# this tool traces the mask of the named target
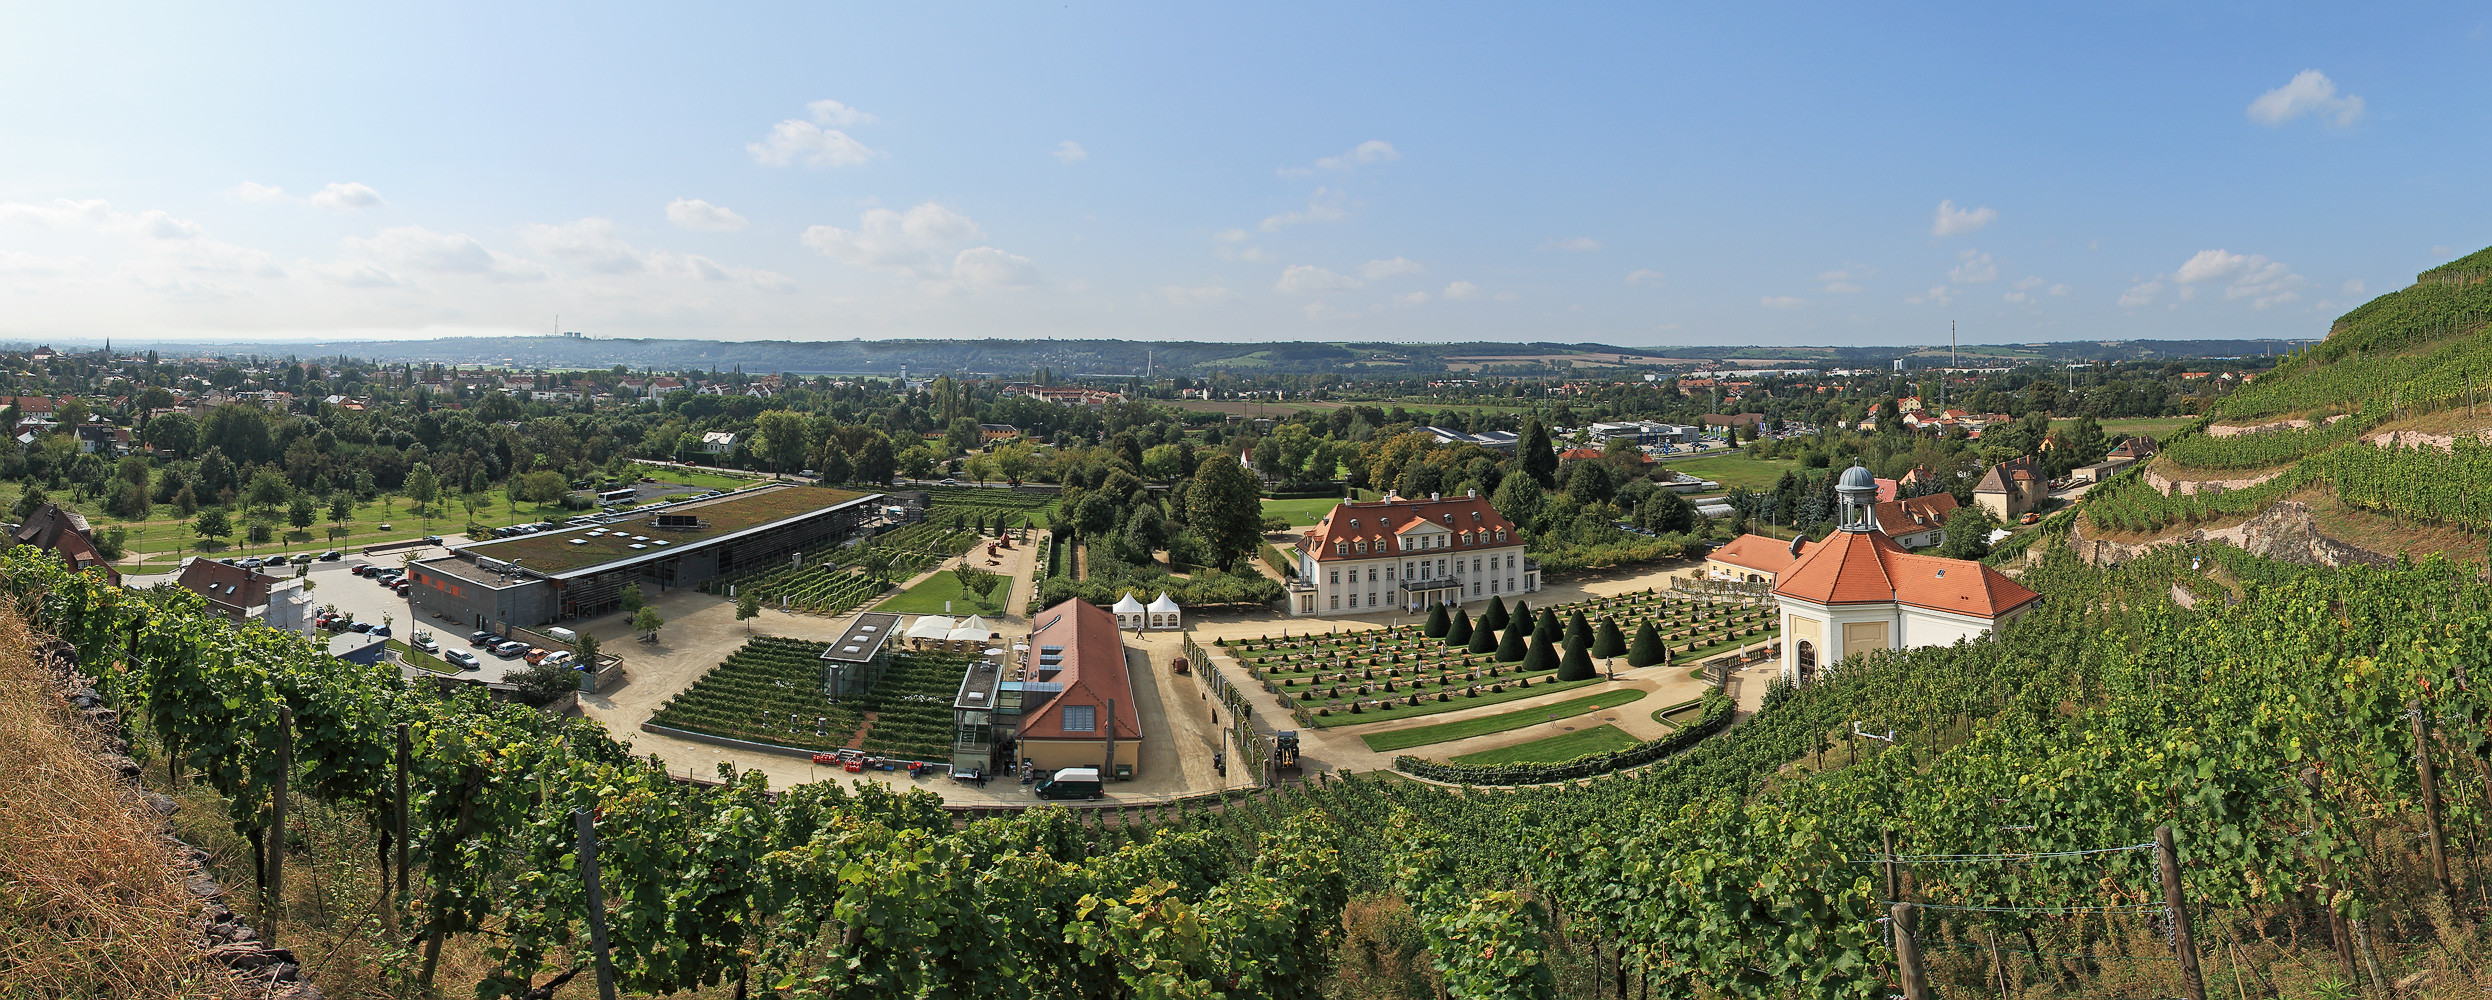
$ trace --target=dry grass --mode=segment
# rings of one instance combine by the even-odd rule
[[[116,775],[106,770],[71,725],[72,712],[53,687],[42,663],[37,639],[13,609],[0,608],[0,997],[187,997],[228,995],[233,981],[199,959],[190,925],[195,908],[167,842],[157,836],[158,821]]]

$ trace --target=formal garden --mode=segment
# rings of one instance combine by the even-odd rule
[[[948,761],[952,735],[952,700],[969,661],[963,654],[922,651],[894,653],[883,675],[866,694],[833,700],[822,693],[824,666],[819,657],[826,643],[765,636],[753,639],[659,709],[649,722],[685,731],[821,752],[853,746],[875,755],[926,761]]]

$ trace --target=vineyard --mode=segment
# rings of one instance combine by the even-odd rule
[[[875,718],[858,747],[876,755],[927,761],[948,761],[952,737],[952,701],[968,659],[954,654],[919,652],[897,653],[881,679],[866,696],[832,700],[822,695],[824,643],[762,636],[751,641],[659,709],[650,720],[653,724],[704,734],[818,751],[848,747],[869,713]]]
[[[2055,555],[2023,578],[2048,598],[1989,642],[1861,655],[1806,689],[1773,692],[1759,714],[1636,771],[1504,792],[1336,776],[1189,805],[1034,811],[962,822],[922,793],[820,783],[775,792],[751,773],[714,789],[676,781],[590,723],[408,686],[390,669],[336,661],[301,638],[223,621],[189,592],[114,589],[26,546],[0,556],[0,586],[91,675],[137,736],[133,752],[224,798],[235,830],[266,838],[283,706],[291,710],[292,815],[365,832],[300,840],[296,878],[321,880],[389,856],[395,724],[406,724],[413,891],[300,909],[285,924],[316,979],[346,938],[424,989],[433,985],[446,939],[470,943],[481,997],[512,997],[588,967],[585,886],[572,854],[576,810],[596,819],[608,939],[619,987],[646,994],[747,984],[783,996],[1211,997],[1324,995],[1347,983],[1446,997],[1669,996],[1880,998],[1896,993],[1887,901],[1909,898],[1922,918],[1906,925],[1941,996],[2165,996],[2225,996],[2478,996],[2488,882],[2472,845],[2492,827],[2492,694],[2481,681],[2481,650],[2492,646],[2492,588],[2450,563],[2319,571],[2269,565],[2233,584],[2192,573],[2189,551],[2165,550],[2108,571]],[[2173,831],[2177,911],[2167,907],[2152,848],[2158,826]],[[2179,580],[2231,596],[2184,611],[2163,596]],[[2174,959],[2178,914],[2194,928],[2196,977]]]
[[[2139,475],[2123,476],[2088,493],[2082,508],[2088,521],[2101,530],[2143,532],[2255,514],[2278,500],[2315,485],[2329,489],[2343,503],[2408,522],[2447,525],[2477,533],[2492,529],[2492,448],[2470,438],[2459,438],[2450,451],[2426,447],[2379,447],[2366,444],[2347,445],[2306,459],[2271,480],[2245,489],[2175,496],[2159,493]]]
[[[889,587],[856,570],[831,563],[801,560],[795,565],[736,574],[702,583],[701,591],[719,595],[752,593],[766,606],[829,616],[843,615],[882,595]]]
[[[1428,638],[1417,624],[1370,630],[1221,641],[1222,646],[1298,714],[1301,723],[1318,727],[1378,721],[1486,705],[1564,688],[1547,686],[1555,670],[1524,670],[1522,642],[1500,643],[1497,624],[1476,628],[1463,640]],[[1742,645],[1769,641],[1779,634],[1776,613],[1767,607],[1715,602],[1683,593],[1650,591],[1555,606],[1562,619],[1581,612],[1593,624],[1609,622],[1630,636],[1649,624],[1671,663],[1686,663]],[[1490,622],[1503,610],[1500,603],[1481,617]]]

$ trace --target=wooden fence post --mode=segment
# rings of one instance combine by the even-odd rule
[[[291,734],[293,719],[290,705],[279,704],[279,724],[276,740],[277,771],[272,786],[270,846],[267,852],[266,892],[261,939],[269,946],[275,946],[284,907],[284,887],[283,882],[288,782],[291,769]]]
[[[575,809],[580,870],[584,881],[586,906],[600,1000],[616,1000],[613,968],[608,946],[606,914],[600,883],[597,856],[597,840],[591,813],[585,809]]]
[[[1906,1000],[1933,1000],[1927,982],[1912,926],[1913,906],[1906,902],[1896,902],[1890,906],[1890,923],[1897,960],[1901,990]]]
[[[409,891],[410,884],[408,843],[410,820],[409,772],[411,761],[411,747],[409,724],[402,722],[395,725],[396,737],[395,787],[396,801],[394,828],[397,897],[402,906]]]
[[[2206,1000],[2199,962],[2187,910],[2173,832],[2169,825],[2161,825],[2156,832],[2156,844],[2168,918],[2172,929],[2173,941],[2188,1000]]]
[[[2424,803],[2433,873],[2444,895],[2453,895],[2453,888],[2448,865],[2440,796],[2438,791],[2436,766],[2430,752],[2423,704],[2417,700],[2409,710],[2415,758]]]

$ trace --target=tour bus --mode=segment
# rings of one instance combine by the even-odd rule
[[[629,487],[620,487],[599,492],[596,497],[601,504],[619,504],[632,502],[636,498],[637,492],[635,488]]]

